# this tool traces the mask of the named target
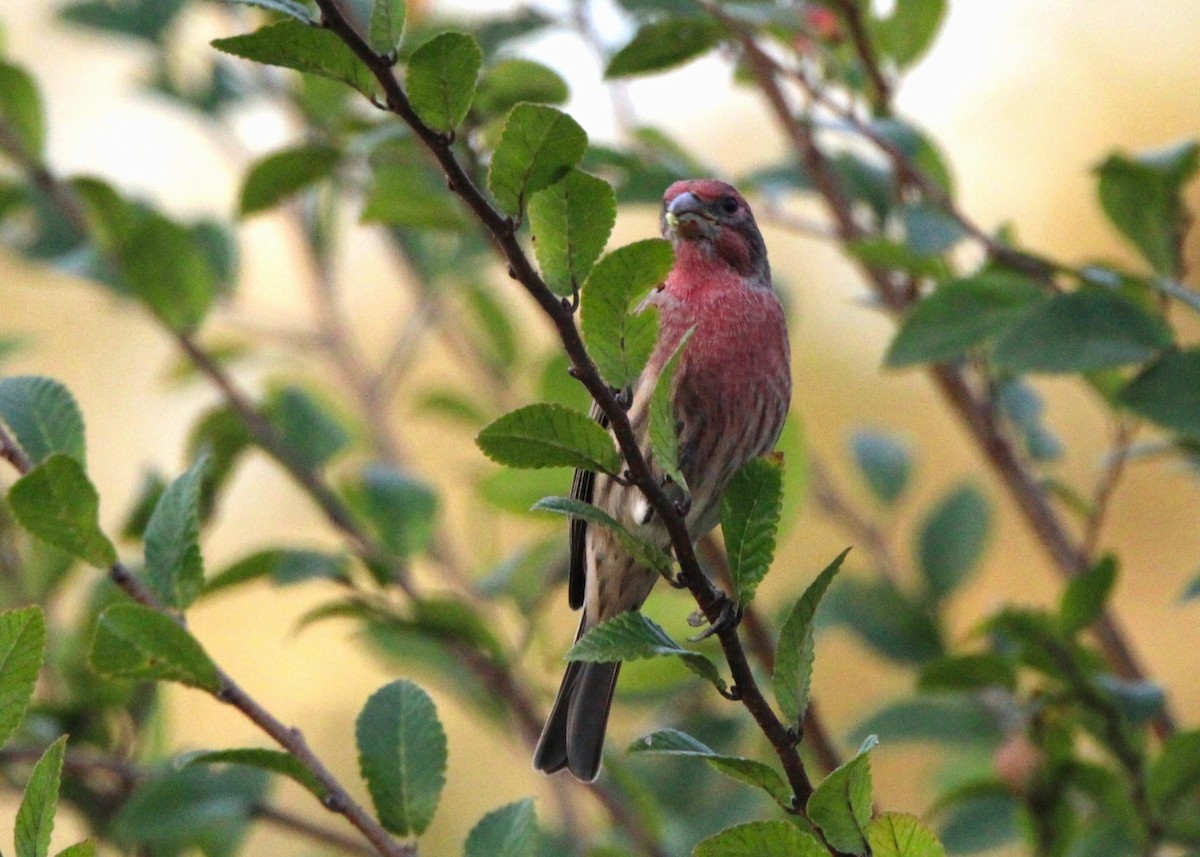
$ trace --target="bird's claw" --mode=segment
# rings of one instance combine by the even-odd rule
[[[688,638],[689,642],[699,642],[713,635],[718,635],[731,628],[735,628],[740,623],[743,613],[742,607],[727,596],[722,593],[719,597],[719,614],[716,620],[711,622],[701,633],[693,637]],[[699,627],[708,618],[702,613],[698,611],[688,618],[688,623],[693,627]]]

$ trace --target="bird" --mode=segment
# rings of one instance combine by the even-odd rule
[[[676,181],[663,194],[661,233],[674,247],[674,264],[664,282],[653,290],[642,305],[657,307],[660,331],[653,352],[629,392],[628,415],[640,448],[662,483],[687,500],[678,504],[693,543],[715,526],[719,518],[721,497],[732,476],[750,460],[773,450],[787,415],[791,397],[790,349],[784,310],[773,286],[766,246],[748,203],[733,186],[713,178]],[[534,753],[534,767],[548,774],[567,768],[578,780],[593,781],[599,773],[607,723],[621,663],[570,662]],[[568,600],[572,609],[583,608],[577,639],[599,623],[642,606],[660,573],[635,561],[609,529],[573,517],[568,532]],[[666,551],[671,544],[667,530],[638,487],[603,473],[577,469],[570,496],[598,507],[643,539]],[[649,399],[664,368],[689,331],[674,375],[671,403],[679,436],[679,469],[686,483],[686,495],[655,467],[648,444]]]

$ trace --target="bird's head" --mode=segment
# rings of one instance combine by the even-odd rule
[[[662,233],[673,244],[678,258],[698,253],[709,263],[730,268],[741,277],[769,287],[770,274],[765,243],[748,204],[738,191],[727,183],[714,179],[696,179],[675,182],[664,193],[662,215]]]

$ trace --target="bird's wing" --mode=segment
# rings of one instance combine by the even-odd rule
[[[580,609],[584,604],[586,581],[586,541],[587,521],[579,518],[570,518],[568,539],[569,555],[568,578],[568,594],[569,604],[572,609]],[[593,500],[596,474],[593,470],[577,469],[574,474],[570,495],[572,499],[591,504]],[[603,428],[607,428],[610,422],[593,401],[590,414]]]

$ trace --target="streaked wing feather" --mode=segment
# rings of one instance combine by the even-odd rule
[[[568,542],[569,550],[568,594],[569,605],[573,609],[580,609],[584,604],[586,581],[586,542],[587,522],[581,519],[571,518],[569,524]],[[570,494],[570,498],[591,504],[594,494],[596,472],[577,468],[574,475]],[[591,407],[590,414],[603,428],[607,428],[610,422],[594,402]]]

